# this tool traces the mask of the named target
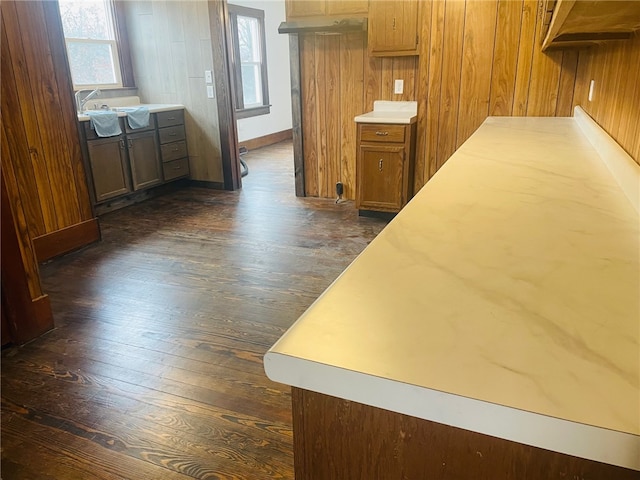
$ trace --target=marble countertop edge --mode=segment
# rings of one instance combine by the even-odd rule
[[[640,471],[640,436],[553,417],[422,387],[275,352],[270,350],[264,357],[265,372],[271,380],[307,390],[435,422],[540,448]]]

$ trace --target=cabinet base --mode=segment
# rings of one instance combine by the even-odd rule
[[[639,472],[623,468],[521,444],[329,396],[293,387],[292,392],[295,480],[353,479],[375,479],[396,480],[411,479],[468,480],[488,479],[495,480],[546,480],[550,479],[637,480]]]
[[[381,211],[367,210],[359,209],[358,212],[359,216],[373,218],[379,218],[387,220],[392,220],[397,214],[397,212],[385,212]]]
[[[102,215],[112,211],[118,210],[134,204],[142,202],[148,199],[172,192],[178,189],[184,188],[190,185],[190,181],[187,177],[182,179],[177,180],[154,187],[149,189],[136,192],[104,202],[95,206],[96,215]]]

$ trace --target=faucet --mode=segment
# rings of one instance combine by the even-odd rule
[[[75,93],[75,97],[76,105],[78,113],[84,113],[84,107],[88,100],[100,94],[101,90],[97,87],[95,90],[91,90],[89,94],[84,97],[82,101],[80,99],[80,93],[89,91],[88,89],[83,89],[79,90]]]

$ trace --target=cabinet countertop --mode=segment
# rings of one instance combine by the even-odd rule
[[[265,370],[271,379],[286,384],[542,448],[640,470],[640,248],[640,223],[638,213],[574,118],[539,118],[489,117],[416,196],[264,356]]]
[[[117,110],[121,108],[126,108],[145,107],[149,108],[150,113],[157,113],[166,111],[179,110],[183,110],[185,105],[177,104],[138,104],[134,105],[130,105],[121,107],[114,107],[119,117],[126,117],[126,112]],[[89,121],[90,117],[87,115],[81,114],[77,115],[79,121]]]
[[[353,120],[357,123],[373,123],[396,124],[414,124],[417,120],[417,102],[413,101],[393,101],[375,100],[373,111],[356,116]]]

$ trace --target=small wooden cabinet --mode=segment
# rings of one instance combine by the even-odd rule
[[[416,124],[387,124],[357,123],[357,163],[356,206],[361,212],[366,211],[397,212],[409,201],[413,194],[412,188],[415,153],[415,136]]]
[[[419,32],[418,25],[419,4],[418,0],[370,1],[368,19],[368,48],[370,56],[405,56],[418,55]]]
[[[369,2],[366,0],[347,0],[343,1],[331,0],[286,0],[286,18],[293,18],[323,16],[340,16],[356,14],[362,15],[366,15],[369,7]]]

